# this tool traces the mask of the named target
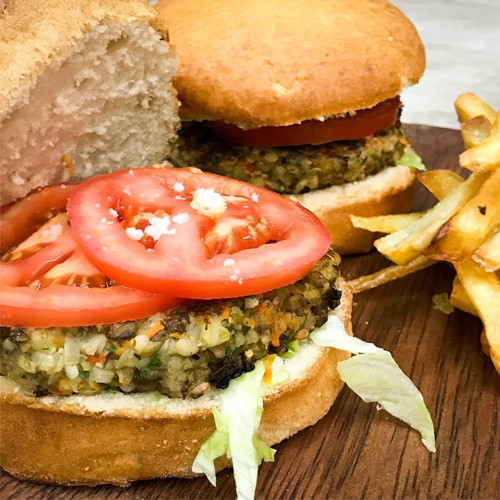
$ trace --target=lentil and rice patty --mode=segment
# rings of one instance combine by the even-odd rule
[[[319,145],[310,145],[261,148],[237,144],[216,136],[205,122],[185,122],[180,130],[178,139],[169,158],[173,165],[181,167],[196,165],[203,170],[233,178],[285,194],[296,194],[361,180],[395,164],[403,155],[406,142],[399,118],[394,126],[386,130],[359,140],[337,141]]]
[[[339,255],[330,250],[303,279],[291,285],[255,296],[224,300],[192,301],[181,308],[138,320],[115,324],[68,328],[1,328],[0,374],[18,381],[37,396],[53,393],[59,395],[99,393],[104,390],[114,390],[128,393],[155,390],[172,397],[199,397],[213,385],[225,389],[231,379],[253,369],[255,362],[270,353],[285,353],[291,341],[303,339],[313,330],[326,322],[328,313],[339,305],[341,296],[338,285]]]

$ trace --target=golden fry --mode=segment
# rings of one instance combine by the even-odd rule
[[[492,361],[498,373],[500,374],[500,311],[499,307],[500,287],[500,280],[495,273],[488,273],[482,269],[479,265],[471,261],[467,261],[455,265],[458,276],[470,300],[473,304],[479,315],[485,327],[485,335],[489,348]]]
[[[492,129],[492,126],[489,120],[483,115],[469,119],[461,124],[461,131],[464,142],[465,150],[478,145],[489,137]]]
[[[475,252],[473,256],[473,260],[481,265],[482,268],[488,272],[495,272],[500,270],[500,228],[498,228],[496,233],[487,239]]]
[[[350,217],[354,227],[364,229],[373,232],[388,233],[392,233],[406,227],[411,223],[419,219],[423,214],[423,212],[414,212],[416,213],[404,214],[384,215],[380,216],[364,217],[352,215]]]
[[[490,231],[500,220],[500,169],[493,171],[474,197],[463,206],[444,226],[433,243],[424,252],[427,256],[439,260],[445,260],[451,262],[459,262],[469,257],[484,240]]]
[[[459,163],[461,167],[466,168],[475,172],[481,172],[491,170],[500,167],[500,130],[492,130],[491,135],[481,143],[465,151],[459,155]]]
[[[483,183],[488,177],[490,173],[474,173],[464,182],[459,185],[455,190],[429,210],[419,219],[411,224],[406,228],[377,240],[374,245],[380,252],[397,264],[404,265],[418,257],[431,242],[444,224],[466,203],[477,193]]]
[[[391,266],[373,274],[357,278],[348,282],[348,284],[352,289],[353,293],[359,293],[379,286],[394,280],[408,275],[419,270],[429,267],[437,262],[424,256],[420,256],[408,264],[403,266]]]
[[[493,124],[496,118],[496,114],[493,108],[486,103],[474,93],[463,93],[455,100],[455,108],[460,122],[462,123],[477,116],[483,115]]]
[[[491,353],[490,348],[486,335],[486,331],[483,329],[481,333],[480,339],[481,347],[484,353],[489,357],[491,357]]]
[[[446,197],[450,193],[455,190],[458,186],[464,182],[464,179],[457,174],[449,170],[431,170],[423,172],[418,175],[418,180],[423,184],[425,188],[433,194],[439,201]]]
[[[456,276],[453,282],[453,286],[452,291],[450,295],[450,303],[455,307],[463,311],[473,315],[477,316],[477,312],[470,300],[461,283],[457,276]]]

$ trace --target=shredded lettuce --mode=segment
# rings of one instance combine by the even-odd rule
[[[298,352],[300,348],[299,344],[299,340],[294,340],[287,343],[287,350],[286,352],[279,355],[280,357],[285,358],[290,358],[294,356]]]
[[[425,171],[426,167],[419,155],[411,148],[407,147],[404,153],[400,159],[396,163],[396,165],[401,165],[411,167],[420,170]]]
[[[271,367],[272,376],[270,385],[272,387],[288,382],[290,378],[290,374],[284,366],[284,361],[278,356],[276,356]]]
[[[310,338],[315,344],[326,347],[332,347],[350,352],[356,354],[382,351],[384,350],[372,344],[347,334],[343,323],[336,315],[330,315],[327,322],[310,334]]]
[[[193,464],[192,471],[198,473],[204,473],[214,486],[216,482],[214,462],[216,458],[225,454],[232,460],[238,498],[244,500],[253,500],[257,479],[258,467],[262,461],[273,461],[275,451],[255,436],[263,412],[262,380],[265,370],[264,363],[261,361],[255,364],[255,369],[230,382],[229,387],[221,393],[221,403],[220,410],[213,408],[216,430],[202,446]]]
[[[389,352],[347,334],[340,319],[334,315],[330,315],[328,322],[310,335],[311,340],[319,345],[345,350],[357,355],[338,363],[337,369],[342,380],[358,395],[366,402],[376,402],[388,412],[405,422],[421,434],[423,444],[432,452],[436,451],[433,422],[421,394],[412,382],[402,371],[394,360]]]

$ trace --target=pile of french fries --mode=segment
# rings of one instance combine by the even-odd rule
[[[454,307],[480,317],[484,326],[480,341],[483,349],[491,358],[496,370],[500,375],[500,114],[474,94],[465,92],[456,99],[455,106],[460,121],[465,150],[459,157],[460,166],[472,172],[466,180],[449,170],[431,170],[418,175],[419,181],[439,200],[436,205],[424,212],[408,214],[365,217],[350,216],[355,227],[388,234],[374,242],[377,250],[396,264],[372,275],[362,277],[352,280],[350,284],[355,294],[370,289],[442,261],[450,262],[457,270],[449,300]]]

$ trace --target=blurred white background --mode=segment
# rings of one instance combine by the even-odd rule
[[[461,92],[471,91],[477,94],[496,109],[500,108],[500,0],[392,0],[415,24],[426,48],[427,68],[419,84],[403,92],[404,111],[403,122],[458,128],[453,102]]]

